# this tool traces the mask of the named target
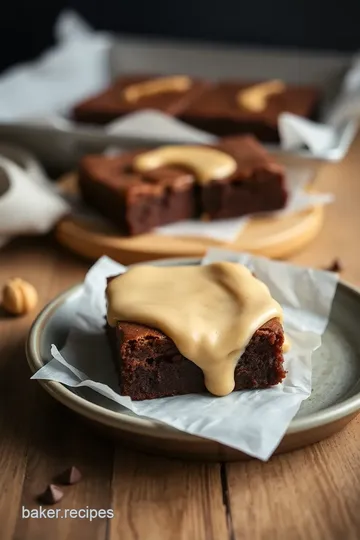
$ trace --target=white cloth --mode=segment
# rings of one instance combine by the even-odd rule
[[[66,214],[70,209],[67,204],[55,191],[52,185],[47,181],[45,173],[37,162],[28,153],[17,148],[0,145],[0,247],[6,243],[12,236],[23,234],[39,234],[48,232],[62,216]]]
[[[209,250],[202,264],[225,260],[242,263],[268,286],[272,295],[284,309],[284,329],[291,342],[291,349],[285,356],[285,367],[287,375],[283,383],[269,389],[235,392],[225,397],[215,398],[209,395],[191,395],[132,402],[130,397],[118,395],[118,382],[104,330],[104,320],[106,312],[105,289],[107,276],[125,272],[126,268],[105,257],[96,262],[85,278],[84,286],[76,298],[76,315],[71,322],[71,331],[60,353],[55,342],[51,348],[52,360],[39,370],[32,379],[57,381],[81,392],[85,386],[93,390],[87,399],[102,407],[109,407],[110,400],[104,403],[103,396],[113,401],[110,409],[124,413],[123,406],[139,416],[157,420],[182,431],[219,442],[266,461],[278,445],[303,400],[308,398],[311,392],[311,355],[321,345],[321,337],[327,325],[338,280],[336,273],[309,269],[246,254],[238,254],[221,250]]]

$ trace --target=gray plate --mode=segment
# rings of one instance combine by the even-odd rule
[[[360,296],[359,291],[340,281],[335,297],[328,327],[323,337],[323,345],[313,354],[313,389],[311,397],[303,403],[298,413],[292,422],[278,450],[285,451],[317,441],[341,429],[360,409],[360,333],[357,328],[360,315]],[[155,421],[135,416],[125,410],[119,412],[118,407],[105,398],[98,398],[95,403],[86,399],[85,394],[80,395],[56,382],[39,381],[45,389],[63,404],[91,420],[98,426],[105,426],[114,435],[120,435],[132,443],[151,451],[205,459],[241,459],[243,454],[218,444],[183,433]],[[64,343],[75,318],[78,295],[81,289],[80,285],[69,290],[51,302],[40,314],[34,323],[29,335],[27,345],[27,357],[32,372],[36,371],[50,359],[50,345],[55,342],[59,347]],[[151,263],[161,265],[197,264],[197,259],[173,259]]]

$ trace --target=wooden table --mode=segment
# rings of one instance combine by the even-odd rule
[[[51,399],[36,382],[30,382],[24,351],[24,342],[34,314],[25,318],[11,319],[0,313],[0,536],[1,540],[237,540],[347,540],[360,539],[360,420],[355,419],[338,435],[321,443],[293,453],[273,458],[268,464],[255,461],[230,464],[208,464],[184,462],[149,456],[127,450],[120,444],[102,439],[73,414]],[[344,266],[343,278],[355,284],[360,284],[360,258],[358,254],[358,237],[360,230],[360,136],[348,156],[341,164],[323,166],[318,174],[317,185],[320,189],[333,191],[337,197],[336,203],[327,209],[326,222],[323,231],[315,242],[293,260],[299,263],[319,267],[327,266],[336,256],[340,258]],[[40,294],[40,308],[57,294],[83,278],[89,264],[58,247],[51,238],[28,240],[16,240],[0,252],[0,286],[9,276],[20,276],[34,283]],[[66,489],[65,497],[56,508],[67,509],[75,508],[114,509],[114,519],[21,519],[21,508],[38,508],[35,498],[59,471],[75,463],[85,475],[82,482]]]

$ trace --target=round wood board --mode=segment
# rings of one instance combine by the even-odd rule
[[[151,233],[132,237],[121,236],[116,230],[99,221],[69,216],[60,221],[56,228],[56,237],[60,243],[74,252],[91,259],[96,259],[105,255],[124,264],[132,264],[138,262],[163,258],[178,257],[202,257],[209,247],[221,247],[237,251],[245,251],[273,258],[286,258],[303,248],[318,235],[323,223],[324,213],[324,207],[320,206],[284,217],[266,217],[252,218],[241,232],[236,240],[230,243],[208,238],[163,236]],[[66,193],[77,194],[77,178],[75,173],[70,173],[59,180],[61,190]]]

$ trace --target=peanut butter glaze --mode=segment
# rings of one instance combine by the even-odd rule
[[[271,296],[266,285],[254,277],[248,269],[239,264],[227,262],[219,262],[204,266],[165,267],[141,266],[133,268],[112,280],[107,288],[108,311],[107,316],[109,325],[115,326],[117,321],[127,321],[146,325],[160,330],[173,340],[181,354],[201,368],[204,374],[205,384],[210,393],[220,396],[228,395],[234,388],[234,371],[239,358],[257,329],[273,318],[278,318],[282,321],[282,308]]]
[[[133,163],[133,167],[135,171],[143,173],[164,166],[182,166],[190,170],[195,174],[197,182],[201,184],[205,184],[210,181],[225,178],[233,174],[237,168],[237,162],[232,156],[215,148],[207,147],[198,145],[193,146],[189,145],[180,145],[176,146],[164,146],[141,154],[135,157]]]

